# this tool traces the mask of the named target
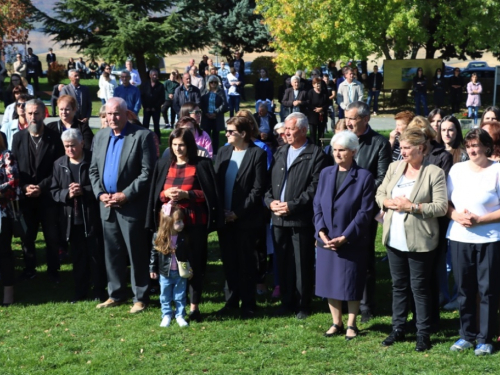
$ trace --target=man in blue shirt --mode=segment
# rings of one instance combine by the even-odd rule
[[[141,108],[141,94],[139,89],[135,85],[130,84],[131,76],[130,72],[127,70],[123,70],[120,77],[122,85],[118,86],[114,91],[114,97],[118,97],[123,99],[127,103],[127,108],[133,112],[134,112],[137,116]]]

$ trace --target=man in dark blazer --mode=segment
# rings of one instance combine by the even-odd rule
[[[380,134],[376,132],[369,126],[370,114],[370,110],[367,104],[360,101],[356,101],[347,106],[345,112],[346,126],[348,130],[354,133],[358,136],[360,146],[358,151],[355,156],[355,160],[358,166],[371,172],[375,181],[375,188],[378,188],[382,183],[390,163],[392,162],[391,148],[387,139]],[[375,307],[375,286],[376,282],[375,255],[375,240],[378,226],[378,222],[373,219],[371,229],[371,241],[368,248],[368,261],[366,285],[360,308],[361,312],[361,322],[365,323],[371,319],[373,315]],[[379,212],[376,208],[373,213],[373,218]]]
[[[40,223],[41,223],[46,246],[47,272],[52,281],[59,282],[59,264],[58,251],[60,238],[58,228],[58,207],[51,197],[50,188],[54,162],[65,153],[63,144],[58,133],[45,126],[43,120],[45,116],[45,105],[41,100],[36,99],[26,102],[25,111],[29,127],[14,134],[12,144],[12,152],[18,161],[20,184],[26,199],[22,200],[22,210],[27,226],[27,232],[22,245],[25,263],[25,268],[20,278],[31,279],[36,276],[36,256],[35,243]]]
[[[314,261],[315,253],[313,215],[313,202],[321,170],[327,165],[327,160],[321,148],[311,142],[307,138],[308,124],[307,117],[301,113],[292,113],[285,120],[285,130],[286,140],[288,144],[279,149],[275,155],[275,161],[271,173],[271,186],[267,192],[264,200],[266,205],[272,212],[272,220],[274,228],[274,245],[278,270],[280,290],[282,297],[282,305],[277,314],[282,315],[297,312],[296,319],[305,319],[310,313],[309,307],[312,297],[314,278]]]
[[[373,98],[373,115],[377,116],[378,106],[378,99],[383,82],[383,78],[382,74],[378,72],[378,66],[374,66],[373,72],[369,74],[367,84],[368,95],[367,104],[369,108]]]
[[[274,139],[274,133],[273,135],[274,128],[277,123],[277,119],[275,114],[268,112],[268,108],[266,103],[261,103],[258,108],[258,112],[253,115],[257,123],[259,128],[260,136],[261,140],[265,142],[272,142]]]
[[[30,85],[33,78],[33,85],[35,96],[39,90],[39,76],[40,72],[39,65],[40,64],[39,59],[37,55],[33,54],[33,49],[28,47],[28,53],[25,58],[27,75],[26,76],[28,82]]]
[[[293,76],[291,79],[291,87],[285,90],[284,95],[282,101],[282,105],[289,108],[290,113],[296,112],[300,112],[306,115],[308,101],[307,100],[307,91],[300,88],[300,83],[301,79],[297,76]]]
[[[52,117],[56,117],[57,115],[56,109],[57,105],[57,101],[60,95],[61,90],[65,87],[64,86],[63,84],[57,84],[53,86],[53,89],[51,99],[51,107]]]
[[[201,94],[199,89],[191,84],[191,77],[189,73],[184,73],[182,79],[183,84],[176,88],[174,93],[173,102],[173,108],[175,112],[179,115],[181,106],[188,102],[192,102],[199,105],[201,98]]]
[[[127,104],[122,98],[110,98],[106,105],[106,115],[110,127],[98,132],[95,137],[92,160],[89,172],[93,190],[100,203],[101,220],[103,225],[106,269],[108,277],[108,288],[109,300],[97,305],[97,308],[113,307],[124,303],[127,298],[127,266],[129,261],[131,266],[131,282],[134,295],[134,304],[129,313],[136,313],[144,310],[148,301],[149,269],[148,257],[150,246],[145,224],[149,187],[153,170],[156,160],[156,150],[153,133],[142,127],[127,122]]]
[[[48,67],[49,70],[50,68],[50,64],[54,62],[56,62],[56,56],[54,52],[53,54],[53,49],[51,48],[49,48],[49,52],[46,56],[46,60]]]
[[[71,83],[65,86],[60,92],[60,96],[65,95],[69,95],[75,98],[77,102],[77,112],[75,116],[80,122],[88,122],[91,116],[92,110],[92,102],[89,90],[87,86],[80,85],[80,77],[79,73],[74,69],[72,69],[67,73]]]

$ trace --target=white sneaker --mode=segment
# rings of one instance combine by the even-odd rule
[[[444,309],[448,311],[454,311],[459,309],[459,305],[457,300],[455,299],[444,305],[443,308]]]
[[[180,316],[176,318],[176,320],[179,326],[181,327],[185,327],[189,325],[188,322],[185,321],[184,317]]]
[[[170,315],[165,315],[167,316],[164,316],[160,324],[160,327],[168,327],[170,325],[172,318]]]

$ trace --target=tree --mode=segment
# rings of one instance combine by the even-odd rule
[[[184,10],[190,8],[195,0],[185,0],[179,1],[163,0],[61,0],[54,7],[55,17],[51,17],[41,11],[37,11],[37,19],[42,21],[44,32],[53,36],[53,40],[63,43],[63,46],[75,47],[86,55],[102,57],[109,61],[123,61],[130,56],[134,58],[142,80],[147,80],[146,69],[146,62],[168,54],[200,48],[207,45],[209,38],[207,26],[195,15]]]
[[[26,40],[29,32],[32,28],[28,21],[31,16],[32,9],[30,0],[2,0],[0,7],[0,49],[3,48],[4,40],[5,38],[11,42],[20,42]]]

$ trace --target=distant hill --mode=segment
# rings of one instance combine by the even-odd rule
[[[32,4],[37,8],[50,16],[54,16],[55,14],[53,11],[53,9],[57,1],[58,0],[32,0]]]

